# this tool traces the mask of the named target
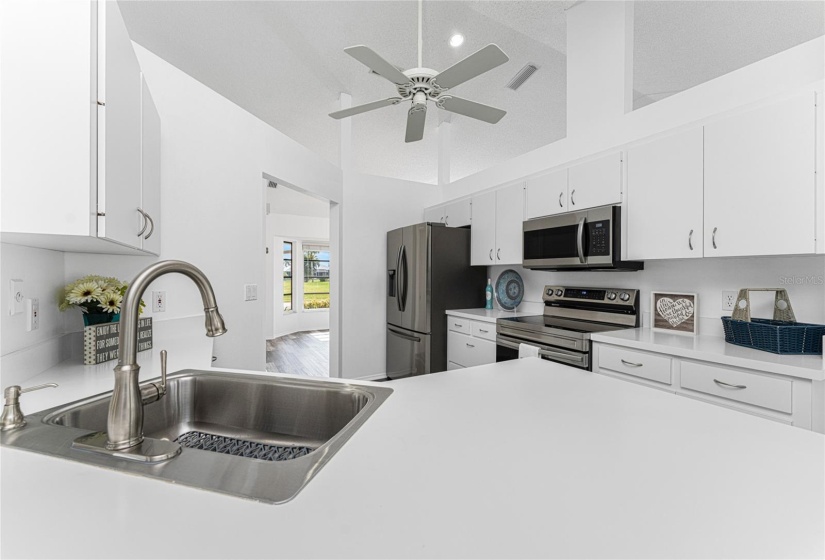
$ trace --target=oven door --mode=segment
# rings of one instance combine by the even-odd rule
[[[530,344],[539,348],[539,354],[541,358],[551,361],[590,371],[591,367],[589,352],[582,352],[572,351],[544,344],[537,344],[534,342],[524,342]],[[499,362],[518,358],[519,340],[507,337],[496,336],[496,361]]]

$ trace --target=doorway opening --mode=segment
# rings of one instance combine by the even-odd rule
[[[330,376],[330,313],[333,303],[330,289],[332,266],[330,246],[330,201],[272,181],[265,181],[265,217],[267,273],[266,330],[266,371],[318,377]]]

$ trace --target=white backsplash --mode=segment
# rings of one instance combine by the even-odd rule
[[[540,303],[544,285],[558,285],[576,287],[608,287],[640,289],[644,326],[649,326],[650,291],[698,293],[699,334],[724,336],[720,317],[730,315],[730,311],[722,311],[722,291],[762,287],[787,288],[798,321],[825,324],[825,256],[766,257],[719,259],[715,258],[649,261],[645,262],[645,270],[637,272],[581,271],[562,272],[527,270],[519,266],[494,266],[488,268],[488,275],[494,281],[503,270],[512,269],[520,273],[525,283],[525,297],[520,310]],[[768,318],[772,316],[773,292],[751,294],[754,317]],[[541,313],[541,306],[536,306],[537,312]]]

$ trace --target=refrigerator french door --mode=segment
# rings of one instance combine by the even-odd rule
[[[470,233],[468,229],[448,228],[441,224],[423,223],[387,232],[387,360],[387,376],[393,379],[442,371],[446,370],[446,310],[484,306],[485,268],[470,268]]]

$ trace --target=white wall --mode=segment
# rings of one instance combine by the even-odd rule
[[[302,252],[302,241],[329,244],[330,222],[329,217],[302,216],[278,213],[273,213],[267,216],[267,237],[270,251],[266,256],[267,289],[265,294],[266,310],[266,338],[269,339],[300,331],[329,329],[330,314],[328,310],[304,310],[301,305],[303,265],[293,265],[293,312],[285,313],[282,308],[283,290],[281,259],[283,241],[293,241],[293,258],[296,263]]]
[[[772,257],[725,259],[717,258],[645,261],[645,270],[637,272],[612,272],[594,271],[558,272],[527,270],[520,267],[489,266],[489,274],[494,283],[500,273],[509,268],[517,270],[525,281],[525,302],[541,302],[544,285],[641,289],[641,307],[647,321],[649,321],[651,291],[672,291],[698,294],[698,310],[700,335],[724,336],[720,316],[730,316],[732,312],[721,310],[722,290],[738,290],[743,288],[776,287],[787,289],[797,321],[825,324],[825,256],[814,255],[809,256]],[[773,293],[752,294],[753,317],[772,318]]]
[[[439,199],[439,189],[436,185],[344,172],[344,185],[346,203],[342,214],[343,229],[346,233],[342,257],[342,356],[343,362],[342,377],[352,378],[367,377],[386,372],[386,233],[393,229],[422,222],[422,208],[435,204]]]

